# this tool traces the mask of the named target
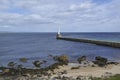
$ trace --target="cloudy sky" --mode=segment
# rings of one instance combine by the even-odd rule
[[[17,32],[56,32],[59,26],[61,27],[61,31],[66,32],[120,32],[120,0],[0,0],[0,31]]]

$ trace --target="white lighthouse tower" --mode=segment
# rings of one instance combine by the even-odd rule
[[[59,26],[57,34],[57,38],[58,38],[62,37],[60,32],[60,28]]]

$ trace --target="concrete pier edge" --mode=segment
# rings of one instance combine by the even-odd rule
[[[89,43],[98,45],[111,47],[116,48],[120,48],[120,43],[119,42],[115,42],[103,41],[97,40],[83,39],[76,38],[62,37],[61,35],[59,36],[57,35],[56,39],[63,40],[71,41],[78,42]]]

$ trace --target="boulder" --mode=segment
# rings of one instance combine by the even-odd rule
[[[86,56],[82,56],[78,58],[77,61],[81,64],[82,61],[86,61]]]

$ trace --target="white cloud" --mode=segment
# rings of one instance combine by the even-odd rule
[[[37,14],[33,14],[29,15],[25,16],[27,15],[15,14],[16,13],[12,14],[14,13],[10,14],[0,14],[1,15],[0,18],[0,26],[4,27],[5,26],[10,26],[8,27],[13,26],[19,27],[20,25],[20,27],[25,26],[30,26],[44,24],[49,24],[53,22],[47,19],[48,18],[43,18],[43,17]]]
[[[44,24],[45,24],[45,28],[47,25],[47,29],[50,29],[49,25],[54,26],[58,25],[56,24],[61,24],[63,25],[63,29],[71,28],[72,29],[75,31],[85,31],[85,28],[91,28],[90,31],[94,28],[95,31],[95,29],[97,30],[103,28],[103,30],[106,26],[110,26],[109,29],[113,30],[113,27],[117,27],[120,26],[120,0],[114,0],[110,2],[102,4],[96,4],[98,3],[91,1],[93,0],[79,0],[81,1],[76,0],[72,1],[74,0],[0,0],[0,26],[6,26],[23,27],[24,29],[25,25],[27,27],[35,28],[35,26],[40,26]],[[21,12],[16,9],[24,10]],[[24,14],[24,12],[27,12],[27,14]],[[84,27],[84,28],[82,27],[83,25]],[[77,28],[79,29],[74,29]]]
[[[96,4],[91,2],[83,2],[85,3],[78,4],[74,4],[70,6],[70,10],[74,11],[79,10],[83,10],[90,9],[94,8]]]
[[[11,8],[9,7],[10,3],[8,0],[0,0],[0,11],[1,11]]]

